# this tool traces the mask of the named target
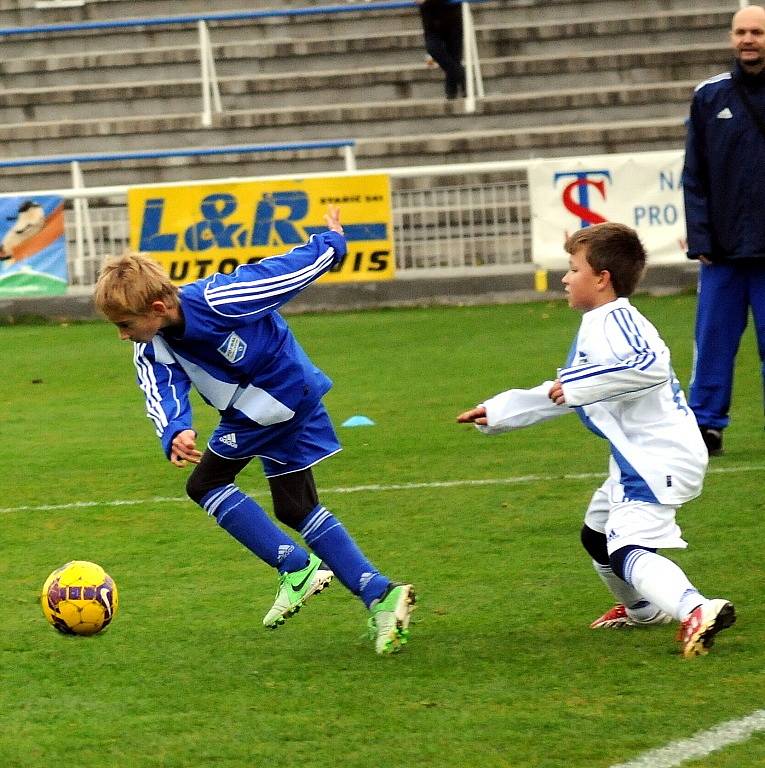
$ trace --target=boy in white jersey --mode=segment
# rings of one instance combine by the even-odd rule
[[[167,458],[176,466],[196,465],[186,484],[187,493],[227,532],[280,574],[276,600],[262,622],[274,629],[299,610],[311,596],[323,590],[335,575],[369,610],[369,629],[378,654],[396,653],[407,640],[409,619],[416,598],[411,584],[395,584],[372,565],[338,519],[320,503],[311,467],[342,449],[321,399],[333,382],[305,354],[277,309],[344,258],[347,248],[337,209],[332,208],[325,218],[329,229],[283,255],[243,265],[230,274],[216,274],[177,288],[156,262],[141,254],[128,253],[105,263],[96,286],[95,304],[118,327],[120,339],[133,341],[138,383],[145,396],[147,415],[154,423]],[[236,477],[256,455],[260,459],[270,488],[276,518],[299,533],[312,552],[305,549],[273,522],[258,503],[235,485]],[[206,402],[220,412],[220,421],[203,454],[197,447],[189,397],[192,384]]]
[[[678,637],[683,655],[688,658],[707,653],[717,633],[735,623],[735,608],[728,600],[704,598],[675,563],[657,553],[657,549],[687,547],[675,520],[676,508],[700,494],[709,457],[693,414],[688,407],[671,366],[669,351],[652,324],[633,307],[628,298],[635,290],[645,267],[646,254],[635,231],[619,223],[608,222],[579,230],[569,237],[564,248],[570,254],[569,269],[563,280],[570,307],[585,312],[566,365],[554,379],[529,390],[510,389],[459,415],[456,421],[475,424],[482,432],[493,434],[531,425],[575,410],[586,427],[610,443],[609,478],[593,495],[585,516],[580,540],[592,559],[595,570],[619,603],[590,625],[594,628],[666,624],[674,619],[680,622]]]

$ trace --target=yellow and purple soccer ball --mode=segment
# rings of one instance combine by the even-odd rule
[[[52,626],[62,633],[87,636],[96,634],[104,629],[112,622],[118,611],[118,592],[115,582],[100,565],[87,561],[76,560],[67,563],[53,571],[46,580],[42,588],[41,601],[43,613]]]

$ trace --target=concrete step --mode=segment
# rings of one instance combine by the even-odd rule
[[[534,127],[552,120],[587,124],[595,119],[616,121],[686,114],[695,81],[605,86],[491,96],[481,100],[475,114],[466,114],[462,100],[427,99],[372,103],[350,103],[296,107],[233,110],[214,117],[212,127],[203,127],[198,113],[132,116],[120,118],[92,118],[66,121],[8,124],[0,126],[0,137],[6,157],[39,156],[72,152],[130,151],[210,144],[223,145],[333,139],[361,138],[414,134],[425,126],[429,132],[463,132],[472,126],[487,130],[515,127]]]
[[[730,60],[729,46],[692,45],[675,48],[634,49],[630,51],[581,53],[553,61],[547,56],[494,58],[482,61],[482,70],[486,94],[508,94],[549,89],[552,75],[557,88],[594,87],[624,83],[652,83],[675,80],[699,81],[726,68]],[[228,111],[249,104],[262,108],[302,107],[330,102],[341,93],[344,102],[377,102],[441,97],[443,77],[439,70],[427,69],[421,62],[407,67],[389,66],[370,67],[350,73],[342,70],[315,71],[304,74],[299,90],[292,75],[244,75],[221,78],[219,84],[224,109]],[[169,114],[201,111],[201,84],[199,78],[169,81],[32,88],[0,91],[0,123],[70,120],[96,113],[102,117]]]
[[[266,8],[238,8],[243,13],[250,12],[269,15],[229,19],[209,19],[207,23],[213,42],[268,40],[294,40],[348,36],[362,39],[383,29],[393,33],[400,31],[416,31],[422,40],[421,21],[416,7],[343,11],[344,3],[328,3],[327,7],[337,8],[342,11],[321,14],[280,16]],[[152,12],[144,20],[151,23],[139,24],[141,18],[133,16],[134,24],[105,27],[96,26],[102,19],[84,20],[85,29],[46,29],[40,33],[3,34],[3,46],[7,56],[16,56],[79,53],[91,51],[133,49],[145,47],[194,45],[198,39],[198,23],[192,19],[176,23],[157,23],[165,18]],[[503,25],[511,22],[510,11],[496,0],[471,7],[475,24]],[[185,13],[176,17],[181,18],[194,15]],[[221,10],[216,7],[209,13],[214,14]]]
[[[684,118],[671,116],[652,119],[624,120],[586,124],[575,123],[559,124],[537,127],[467,132],[459,135],[398,136],[387,139],[361,139],[356,147],[360,168],[409,166],[422,163],[423,158],[430,157],[433,165],[448,159],[448,163],[479,162],[503,159],[522,159],[637,151],[651,149],[680,149],[685,136]]]
[[[351,70],[376,65],[422,62],[425,56],[421,31],[410,29],[364,36],[313,37],[300,40],[285,37],[267,41],[252,39],[213,44],[217,73],[222,76],[267,73],[292,73],[294,77],[315,69],[340,69]],[[142,47],[101,49],[85,52],[8,58],[0,62],[0,85],[10,88],[50,85],[66,85],[127,82],[140,80],[151,81],[199,77],[200,67],[198,46],[195,39],[191,44],[170,46],[157,43]],[[494,27],[487,27],[478,37],[493,31]],[[133,40],[134,47],[140,43]]]
[[[210,0],[87,0],[82,5],[39,8],[34,0],[0,0],[0,25],[6,27],[78,22],[96,20],[158,17],[211,12]],[[719,8],[721,3],[711,0],[582,0],[500,0],[496,4],[511,11],[520,20],[543,18],[579,17],[588,13],[611,14],[630,9],[661,10],[696,7]],[[266,0],[261,6],[270,9],[299,9],[332,6],[355,5],[363,8],[366,0]],[[239,11],[248,6],[240,0],[216,0],[212,12]],[[473,4],[473,11],[478,10],[482,4]]]
[[[336,138],[355,138],[358,167],[371,168],[681,148],[691,90],[698,81],[729,67],[727,28],[738,3],[686,2],[679,0],[548,0],[497,0],[474,8],[487,95],[473,115],[466,115],[462,101],[446,102],[442,96],[442,73],[425,68],[422,35],[416,10],[342,14],[330,18],[210,25],[225,111],[210,128],[202,128],[198,54],[195,28],[146,28],[132,33],[49,35],[45,40],[4,38],[4,56],[0,64],[0,138],[5,158],[93,152],[209,147]],[[340,171],[344,166],[340,149],[88,163],[81,165],[88,185],[133,184],[237,176]],[[9,191],[67,188],[72,185],[66,165],[0,169],[1,187]],[[94,0],[80,12],[138,13],[144,0],[136,0],[133,12],[119,0]],[[166,7],[196,13],[197,0],[186,3],[151,2],[155,13]],[[316,0],[272,0],[269,7],[307,7]],[[31,11],[28,0],[20,0],[18,11]],[[0,0],[0,14],[10,10],[8,0]],[[228,10],[226,0],[215,10]]]
[[[683,117],[664,118],[582,124],[556,123],[540,127],[448,133],[429,133],[391,137],[383,136],[359,140],[356,149],[358,169],[375,169],[543,157],[554,157],[682,148],[685,132]],[[280,174],[329,173],[343,171],[342,155],[338,150],[302,150],[251,155],[241,154],[206,157],[101,162],[82,164],[86,185],[90,187],[129,184],[165,183],[194,179],[198,180],[228,177],[237,178]],[[66,189],[72,186],[67,166],[48,166],[44,168],[18,168],[4,174],[4,186],[17,191]]]
[[[482,58],[549,55],[554,60],[586,50],[605,52],[633,48],[637,40],[643,46],[719,45],[725,38],[730,16],[728,11],[709,12],[695,9],[561,21],[542,21],[532,24],[513,22],[478,24],[476,28],[479,53]],[[0,65],[0,86],[6,88],[124,82],[193,78],[199,76],[199,54],[195,38],[185,45],[167,45],[152,31],[151,40],[142,42],[141,33],[130,37],[124,48],[113,39],[106,48],[103,36],[95,38],[99,46],[90,50],[81,44],[75,53],[54,53],[53,41],[45,46],[45,54],[35,54],[31,46],[26,46],[14,56],[10,50],[13,39],[3,41],[5,56]],[[301,77],[304,71],[332,69],[354,70],[372,65],[410,65],[423,60],[424,54],[421,30],[415,25],[408,28],[385,28],[363,35],[354,34],[263,40],[249,38],[212,42],[216,68],[220,76],[272,73],[294,73]]]

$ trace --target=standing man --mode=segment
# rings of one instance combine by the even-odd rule
[[[445,97],[450,100],[457,98],[460,94],[464,96],[466,88],[465,71],[462,64],[463,44],[463,29],[461,3],[450,0],[416,0],[419,7],[427,53],[445,73]]]
[[[722,454],[724,429],[728,426],[735,359],[751,306],[756,331],[759,354],[765,381],[765,172],[765,10],[762,6],[747,6],[733,16],[730,38],[735,58],[734,70],[708,79],[696,87],[690,109],[683,180],[689,258],[700,260],[694,364],[690,387],[689,404],[694,411],[710,456]]]

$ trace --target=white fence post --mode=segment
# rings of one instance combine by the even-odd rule
[[[478,98],[484,98],[485,94],[481,68],[481,64],[477,46],[477,39],[473,17],[468,4],[468,12],[470,32],[468,39],[468,43],[472,49],[473,74],[475,83],[476,94]]]
[[[476,97],[484,98],[484,89],[480,66],[480,60],[478,54],[475,29],[469,2],[461,2],[463,29],[464,63],[466,79],[465,113],[473,113],[476,109]]]
[[[217,114],[222,112],[222,105],[215,65],[208,29],[205,20],[199,20],[198,25],[203,107],[201,121],[203,126],[208,127],[212,126],[212,114],[213,108]]]
[[[353,171],[357,170],[354,152],[353,149],[353,145],[344,145],[343,148],[343,152],[345,163],[345,171]]]
[[[75,220],[75,236],[76,258],[72,261],[74,282],[82,285],[86,284],[85,275],[85,240],[87,239],[90,259],[95,262],[96,254],[87,196],[76,196],[73,201]],[[78,161],[71,161],[72,189],[77,190],[85,189],[84,180]]]

